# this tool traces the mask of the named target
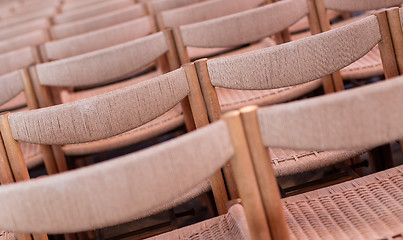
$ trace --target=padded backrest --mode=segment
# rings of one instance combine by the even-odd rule
[[[24,3],[17,7],[15,7],[10,10],[8,15],[3,17],[14,17],[21,16],[26,14],[30,14],[34,12],[41,11],[46,8],[53,7],[57,7],[60,3],[60,1],[50,0],[36,0],[32,1],[29,1]]]
[[[113,1],[111,0],[83,0],[79,1],[64,1],[60,8],[63,13],[65,12],[74,11],[81,8],[85,8],[86,7],[94,4],[98,4],[107,1]]]
[[[141,4],[133,4],[132,6],[117,10],[107,13],[84,19],[68,23],[56,25],[50,28],[50,32],[53,39],[59,39],[91,31],[114,25],[120,23],[138,18],[146,15],[145,7]]]
[[[113,1],[107,1],[96,4],[78,9],[77,10],[59,14],[53,17],[53,20],[55,24],[59,24],[78,20],[94,16],[112,11],[126,7],[131,5],[134,4],[134,0],[115,0]]]
[[[6,28],[19,24],[30,21],[32,21],[39,18],[47,18],[55,14],[56,14],[57,10],[55,7],[50,7],[42,9],[40,11],[36,11],[19,16],[11,17],[0,21],[0,28]]]
[[[23,82],[20,75],[19,71],[15,71],[10,73],[0,76],[0,106],[5,103],[7,102],[24,90]]]
[[[30,21],[26,22],[16,25],[1,29],[0,34],[0,40],[3,40],[9,38],[15,37],[19,35],[24,34],[31,31],[42,29],[46,29],[51,25],[48,19],[46,18],[40,18]]]
[[[48,42],[44,44],[44,47],[48,60],[55,60],[69,57],[105,48],[151,34],[154,31],[155,27],[152,17],[146,16],[109,27],[97,30],[71,37]]]
[[[281,31],[292,25],[300,19],[308,14],[308,8],[305,0],[283,0],[275,3],[234,14],[202,22],[181,26],[180,29],[184,45],[196,47],[226,47],[237,46],[253,42]]]
[[[211,176],[233,156],[234,151],[232,147],[228,130],[224,122],[220,121],[208,126],[139,152],[133,153],[122,157],[69,172],[0,187],[0,225],[1,229],[19,232],[61,233],[72,232],[78,232],[110,226],[140,218],[145,216],[152,210],[168,203],[185,194]]]
[[[28,46],[36,46],[45,42],[49,40],[49,37],[47,31],[43,30],[37,30],[11,38],[3,40],[0,40],[0,54],[11,51]]]
[[[326,8],[334,10],[345,11],[364,11],[383,8],[387,8],[390,7],[397,6],[403,3],[403,1],[401,0],[353,0],[355,1],[349,0],[323,0]]]
[[[237,89],[264,89],[285,87],[305,83],[320,78],[338,70],[354,62],[363,56],[369,51],[381,40],[381,36],[377,18],[376,16],[372,15],[354,23],[320,34],[280,45],[238,55],[209,60],[207,62],[208,70],[211,81],[214,86]]]
[[[130,130],[142,125],[161,115],[166,112],[188,95],[189,91],[189,87],[184,70],[181,68],[166,74],[129,87],[87,99],[71,103],[59,105],[27,112],[15,113],[9,115],[9,120],[13,136],[17,140],[39,144],[44,144],[51,145],[55,144],[59,145],[79,143],[98,140],[114,136]]]
[[[127,77],[133,74],[138,70],[155,60],[168,51],[168,44],[164,32],[159,32],[154,34],[115,46],[92,52],[52,62],[41,64],[36,67],[39,81],[42,85],[71,87],[88,86],[98,85],[107,83]]]
[[[17,70],[28,67],[35,64],[39,62],[39,60],[35,50],[30,47],[26,47],[21,49],[6,53],[0,55],[0,75],[8,73]]]
[[[208,20],[214,18],[219,17],[238,12],[242,11],[256,7],[260,5],[265,1],[261,0],[250,0],[246,1],[242,0],[212,0],[203,2],[186,6],[179,8],[166,11],[160,13],[160,18],[163,22],[163,25],[167,28],[171,28],[187,24]]]
[[[148,1],[142,1],[149,3],[152,7],[152,8],[155,13],[181,7],[184,6],[200,2],[204,1],[206,0],[177,0],[173,1],[169,0],[152,0]]]
[[[403,138],[403,129],[400,124],[403,116],[403,110],[400,104],[403,100],[403,77],[393,79],[338,93],[295,102],[277,105],[266,108],[258,109],[259,123],[265,146],[295,149],[314,150],[338,150],[373,147]]]

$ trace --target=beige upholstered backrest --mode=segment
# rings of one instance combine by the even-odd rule
[[[0,56],[0,75],[4,74],[23,68],[25,68],[34,64],[38,63],[39,61],[37,54],[33,48],[29,47],[26,47],[21,49],[2,54]]]
[[[50,32],[53,39],[59,39],[91,31],[114,25],[120,23],[138,18],[146,15],[145,7],[141,4],[134,4],[131,6],[120,9],[107,13],[84,19],[68,23],[56,25],[50,28]]]
[[[281,31],[292,25],[300,19],[308,14],[308,9],[306,0],[283,0],[275,3],[234,14],[202,22],[181,26],[180,29],[184,45],[198,47],[227,47],[236,46],[253,42]]]
[[[94,16],[112,11],[126,7],[130,6],[130,5],[134,4],[134,0],[116,0],[112,1],[108,1],[102,2],[98,4],[94,4],[87,7],[85,7],[78,9],[77,10],[59,14],[53,17],[53,20],[55,24],[59,24],[78,20]]]
[[[0,21],[0,28],[5,28],[13,26],[17,24],[25,23],[29,21],[32,21],[39,18],[47,18],[55,14],[56,14],[57,10],[55,7],[49,7],[45,8],[40,10],[41,11],[36,11],[22,15],[14,16]]]
[[[55,60],[69,57],[105,48],[151,34],[154,31],[155,27],[152,17],[146,16],[140,18],[97,30],[71,37],[48,42],[44,44],[45,53],[49,61],[50,60]]]
[[[110,226],[144,217],[151,210],[166,204],[185,194],[204,181],[222,167],[233,155],[233,149],[225,122],[219,121],[208,126],[148,149],[84,168],[21,183],[12,184],[0,187],[0,229],[18,232],[58,233],[77,232]]]
[[[256,7],[260,5],[265,1],[261,0],[247,0],[249,1],[241,0],[211,0],[179,8],[166,11],[160,13],[160,18],[163,22],[163,25],[168,28],[176,27],[182,25],[208,20],[214,18],[219,17],[238,12],[242,11]]]
[[[37,19],[8,27],[6,28],[2,28],[0,32],[0,40],[3,40],[9,38],[15,37],[19,35],[24,34],[28,32],[40,29],[45,29],[49,27],[50,23],[48,19],[46,18],[39,18],[41,19]]]
[[[55,86],[93,86],[115,81],[130,76],[143,67],[157,59],[160,56],[168,51],[167,41],[163,32],[159,32],[154,34],[125,43],[100,50],[52,62],[41,64],[36,66],[39,80],[42,85]]]
[[[49,38],[48,34],[46,30],[37,30],[11,38],[2,40],[0,40],[0,54],[11,51],[15,50],[28,46],[36,46],[45,42],[49,40]]]
[[[24,90],[24,88],[22,80],[19,71],[15,71],[10,73],[0,76],[0,106],[10,100],[22,91]]]
[[[323,0],[326,8],[334,10],[345,11],[363,11],[375,9],[386,8],[390,7],[397,6],[403,3],[403,1],[401,0],[348,0]]]
[[[10,114],[9,119],[13,135],[16,140],[40,144],[45,144],[50,145],[54,144],[61,145],[93,141],[117,135],[135,128],[161,115],[173,107],[185,97],[189,94],[189,87],[184,70],[181,68],[166,74],[138,84],[119,90],[77,102],[59,105],[47,108],[26,112]]]
[[[361,20],[337,29],[299,40],[288,43],[243,54],[210,60],[207,61],[208,70],[211,81],[214,86],[237,89],[262,89],[277,88],[296,85],[311,81],[320,78],[340,69],[354,62],[363,56],[375,46],[381,39],[377,17],[372,15]]]
[[[111,0],[81,0],[79,1],[64,1],[60,8],[63,13],[65,12],[74,11],[81,8],[84,8],[91,5],[101,3],[105,1],[113,1]]]
[[[311,150],[336,150],[372,147],[403,138],[403,130],[401,120],[403,116],[403,109],[401,105],[403,98],[403,77],[393,79],[338,93],[296,102],[278,105],[258,110],[259,122],[265,146]]]
[[[57,7],[60,3],[60,1],[50,0],[35,0],[33,1],[28,1],[18,6],[12,8],[8,13],[3,15],[4,18],[17,17],[27,14],[29,14],[42,11],[44,9],[52,7]]]
[[[173,1],[169,0],[155,0],[145,1],[143,0],[143,2],[148,2],[151,6],[153,10],[155,13],[172,9],[177,8],[188,5],[204,1],[206,0],[177,0]]]

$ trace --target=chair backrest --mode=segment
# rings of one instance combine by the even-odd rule
[[[135,19],[147,15],[145,8],[143,4],[132,4],[134,5],[121,9],[120,9],[103,14],[73,22],[62,24],[52,26],[49,31],[51,35],[52,39],[59,39],[80,34],[83,33],[99,29],[121,23]]]
[[[240,110],[248,144],[254,164],[262,198],[273,239],[284,239],[289,236],[281,201],[277,196],[272,196],[273,192],[278,191],[273,169],[270,163],[270,156],[266,150],[266,146],[290,149],[299,149],[321,151],[370,148],[391,142],[403,138],[403,133],[400,122],[403,115],[402,109],[397,103],[403,101],[401,93],[403,89],[403,78],[399,77],[388,81],[384,81],[338,93],[290,103],[281,104],[263,108],[249,107]]]
[[[179,0],[175,1],[165,0],[144,0],[140,2],[142,2],[147,4],[149,8],[155,14],[164,11],[177,8],[196,3],[206,1],[204,0]]]
[[[107,1],[112,1],[110,0],[84,0],[80,1],[64,1],[62,5],[60,7],[61,12],[64,13],[71,11],[72,11],[79,10],[77,9],[88,7],[89,5],[98,4]]]
[[[78,55],[112,46],[133,40],[137,38],[145,36],[155,32],[155,24],[152,17],[146,16],[137,19],[90,32],[58,40],[46,42],[41,47],[41,52],[42,58],[46,61],[56,60]]]
[[[37,204],[27,212],[23,213],[17,222],[8,220],[26,210],[19,201],[0,217],[0,227],[18,232],[42,232],[51,233],[74,232],[104,227],[143,217],[156,210],[160,210],[171,207],[173,200],[185,194],[219,170],[232,157],[233,164],[251,233],[255,237],[268,237],[269,233],[252,166],[241,126],[239,115],[228,118],[228,128],[224,122],[220,121],[207,127],[155,147],[114,160],[66,173],[2,187],[0,191],[0,202],[12,199],[13,191],[20,192],[23,188],[24,195],[20,195],[20,199],[28,197]],[[12,173],[16,179],[24,172],[24,163],[18,151],[18,143],[14,140],[43,144],[60,144],[84,142],[112,136],[136,127],[167,111],[183,98],[188,95],[190,102],[198,101],[191,108],[196,112],[203,109],[200,89],[191,88],[191,79],[187,78],[189,68],[181,68],[140,84],[103,95],[77,102],[25,112],[8,114],[0,117],[0,129],[11,166]],[[44,198],[56,200],[54,205],[45,203]],[[204,120],[200,114],[195,116],[206,123],[207,117],[204,111]],[[65,189],[61,192],[50,189],[56,187]],[[7,192],[8,198],[2,198],[2,191]],[[86,188],[73,187],[78,182]],[[42,216],[38,220],[27,216]],[[67,196],[78,196],[77,199],[62,197]],[[111,184],[99,184],[99,182],[110,182]],[[21,162],[19,171],[16,162]],[[38,193],[28,194],[33,189]],[[5,202],[2,206],[6,206],[12,202]],[[136,192],[142,192],[137,199]],[[238,147],[234,150],[231,143]],[[13,154],[9,153],[11,149],[15,150]],[[95,198],[103,200],[93,202]],[[227,129],[235,129],[229,133]],[[149,174],[152,171],[159,174]],[[111,183],[109,178],[115,179]],[[113,174],[104,174],[109,171]],[[98,193],[104,196],[99,198]]]
[[[72,11],[66,13],[62,13],[58,14],[53,17],[53,21],[55,24],[59,24],[64,23],[75,21],[86,18],[94,16],[112,11],[126,7],[130,6],[130,5],[134,4],[134,0],[116,0],[114,1],[110,1],[100,2],[99,4],[95,4]]]
[[[174,28],[175,39],[179,54],[182,64],[190,61],[186,48],[191,47],[213,48],[218,47],[233,47],[255,42],[281,31],[287,28],[300,19],[308,14],[308,8],[306,0],[285,0],[260,7],[229,15],[197,23],[181,26]]]
[[[58,7],[60,3],[60,1],[48,0],[39,0],[35,1],[31,1],[9,9],[8,13],[4,14],[5,13],[2,14],[3,18],[14,17],[16,17],[27,14],[30,14],[34,12],[39,12],[46,8],[53,7]]]
[[[39,57],[35,49],[31,47],[26,47],[21,49],[2,54],[0,56],[0,75],[1,75],[17,70],[24,68],[26,68],[32,65],[39,63]]]
[[[238,55],[208,60],[200,60],[196,62],[196,66],[208,109],[209,115],[212,120],[219,118],[220,112],[217,96],[213,87],[247,90],[259,90],[293,86],[315,80],[332,73],[354,62],[363,56],[380,42],[385,43],[388,39],[383,35],[390,30],[380,29],[377,15],[373,15],[352,24],[320,34],[299,40],[268,48]],[[391,59],[395,60],[393,51],[389,54],[381,50],[386,46],[380,46],[383,59]],[[385,15],[384,11],[378,15]]]
[[[43,29],[47,29],[51,25],[49,19],[45,18],[41,18],[11,26],[6,28],[2,28],[0,32],[0,40],[2,40],[18,36],[19,35],[24,34],[31,31]]]
[[[48,33],[46,30],[37,30],[30,32],[14,37],[8,39],[0,40],[0,54],[11,51],[19,49],[27,46],[31,46],[34,47],[38,45],[46,42],[50,40]]]
[[[54,7],[48,7],[37,11],[31,12],[21,15],[11,17],[0,21],[0,29],[6,28],[17,25],[17,24],[21,24],[25,22],[32,21],[39,18],[47,18],[52,16],[57,13],[57,9]]]
[[[207,1],[193,4],[191,5],[178,8],[157,13],[157,22],[160,29],[171,28],[186,24],[189,24],[223,16],[226,15],[242,11],[256,7],[264,3],[264,1],[262,0],[245,1],[239,0],[232,1],[226,0],[210,0],[212,1]]]
[[[341,11],[365,11],[384,8],[387,8],[401,5],[403,2],[402,0],[386,0],[382,1],[372,0],[359,0],[355,1],[341,0],[322,0],[326,8],[329,9]]]

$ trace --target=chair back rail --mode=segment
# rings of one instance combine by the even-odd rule
[[[94,16],[105,13],[126,7],[130,6],[130,5],[134,4],[134,0],[117,0],[113,1],[108,1],[102,2],[99,4],[95,4],[88,7],[82,8],[75,11],[71,11],[66,13],[62,13],[58,14],[53,17],[53,21],[55,24],[59,24],[64,23],[75,21],[86,18]]]
[[[0,218],[0,228],[20,232],[59,233],[84,231],[114,225],[147,216],[147,213],[188,192],[194,187],[212,175],[230,159],[234,153],[227,127],[224,122],[220,121],[207,127],[153,147],[109,161],[50,177],[36,179],[20,184],[13,184],[0,187],[0,201],[4,211]]]
[[[184,70],[182,68],[139,84],[116,91],[84,100],[75,102],[27,112],[10,114],[9,119],[13,135],[16,140],[33,143],[50,145],[54,144],[59,145],[78,143],[93,141],[117,135],[135,128],[161,115],[173,107],[189,94],[189,88]]]
[[[237,89],[263,89],[285,87],[300,84],[317,79],[340,69],[359,59],[375,46],[381,39],[380,31],[376,15],[367,17],[367,18],[343,27],[310,37],[284,44],[256,51],[229,57],[210,60],[207,61],[209,76],[213,86]]]
[[[159,29],[171,28],[181,26],[179,25],[189,24],[227,15],[238,12],[253,8],[263,4],[264,0],[253,0],[249,1],[235,0],[214,0],[202,2],[179,8],[161,12],[162,13],[157,14]]]
[[[66,1],[60,6],[60,10],[62,13],[66,13],[66,12],[78,10],[78,9],[87,7],[90,5],[94,5],[99,4],[105,2],[105,0],[84,0],[82,1]],[[106,1],[110,1],[112,0],[108,0]]]
[[[114,25],[120,23],[135,19],[146,15],[145,7],[141,4],[134,4],[132,6],[117,10],[107,13],[73,22],[55,25],[50,28],[50,32],[52,39],[59,39],[68,37],[91,31]]]
[[[34,48],[30,47],[26,47],[21,49],[6,53],[0,55],[0,75],[8,73],[17,70],[28,67],[37,63],[39,63],[39,57],[37,53]]]
[[[0,32],[0,40],[2,40],[18,36],[19,35],[26,33],[30,31],[41,29],[46,29],[51,26],[49,19],[45,18],[41,18],[26,22],[6,28],[3,28]]]
[[[48,33],[44,30],[37,30],[30,32],[14,37],[8,39],[0,40],[0,54],[19,49],[28,46],[36,46],[50,40]]]
[[[150,16],[147,16],[112,26],[71,37],[53,41],[46,42],[43,47],[47,60],[56,60],[74,56],[108,47],[133,40],[134,39],[148,35],[155,31],[155,24]]]
[[[403,1],[401,0],[384,0],[380,1],[376,0],[368,1],[370,0],[357,0],[353,1],[345,0],[323,0],[324,4],[327,9],[337,10],[340,11],[364,11],[383,8],[398,6],[403,3]]]
[[[66,87],[91,86],[112,82],[129,76],[167,52],[169,49],[166,38],[166,32],[159,32],[145,37],[97,51],[48,63],[41,64],[36,67],[39,80],[41,85]]]
[[[201,2],[206,1],[204,0],[179,0],[175,1],[165,0],[156,0],[152,1],[142,1],[149,4],[154,13],[156,13],[172,9],[178,8],[184,6]]]
[[[265,37],[272,35],[281,31],[292,25],[300,19],[308,14],[308,8],[305,0],[286,0],[280,2],[253,9],[206,21],[182,26],[179,27],[183,42],[185,46],[200,47],[226,47],[237,46],[257,41]],[[287,12],[287,14],[282,13]]]
[[[40,11],[36,11],[28,14],[25,14],[21,16],[17,16],[5,19],[3,19],[0,23],[0,29],[6,28],[31,21],[32,21],[39,18],[47,18],[52,16],[55,15],[57,11],[55,7],[50,7],[44,9]]]

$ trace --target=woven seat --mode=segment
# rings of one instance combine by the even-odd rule
[[[159,235],[148,239],[152,240],[167,239],[167,240],[176,239],[183,239],[206,240],[214,239],[239,240],[247,240],[251,239],[249,231],[247,225],[246,219],[242,205],[236,204],[230,208],[227,214],[211,219],[198,223],[164,234]]]
[[[292,239],[390,239],[397,236],[401,237],[403,233],[403,200],[403,194],[401,190],[403,187],[403,166],[395,168],[329,187],[303,194],[283,199],[284,210]]]

